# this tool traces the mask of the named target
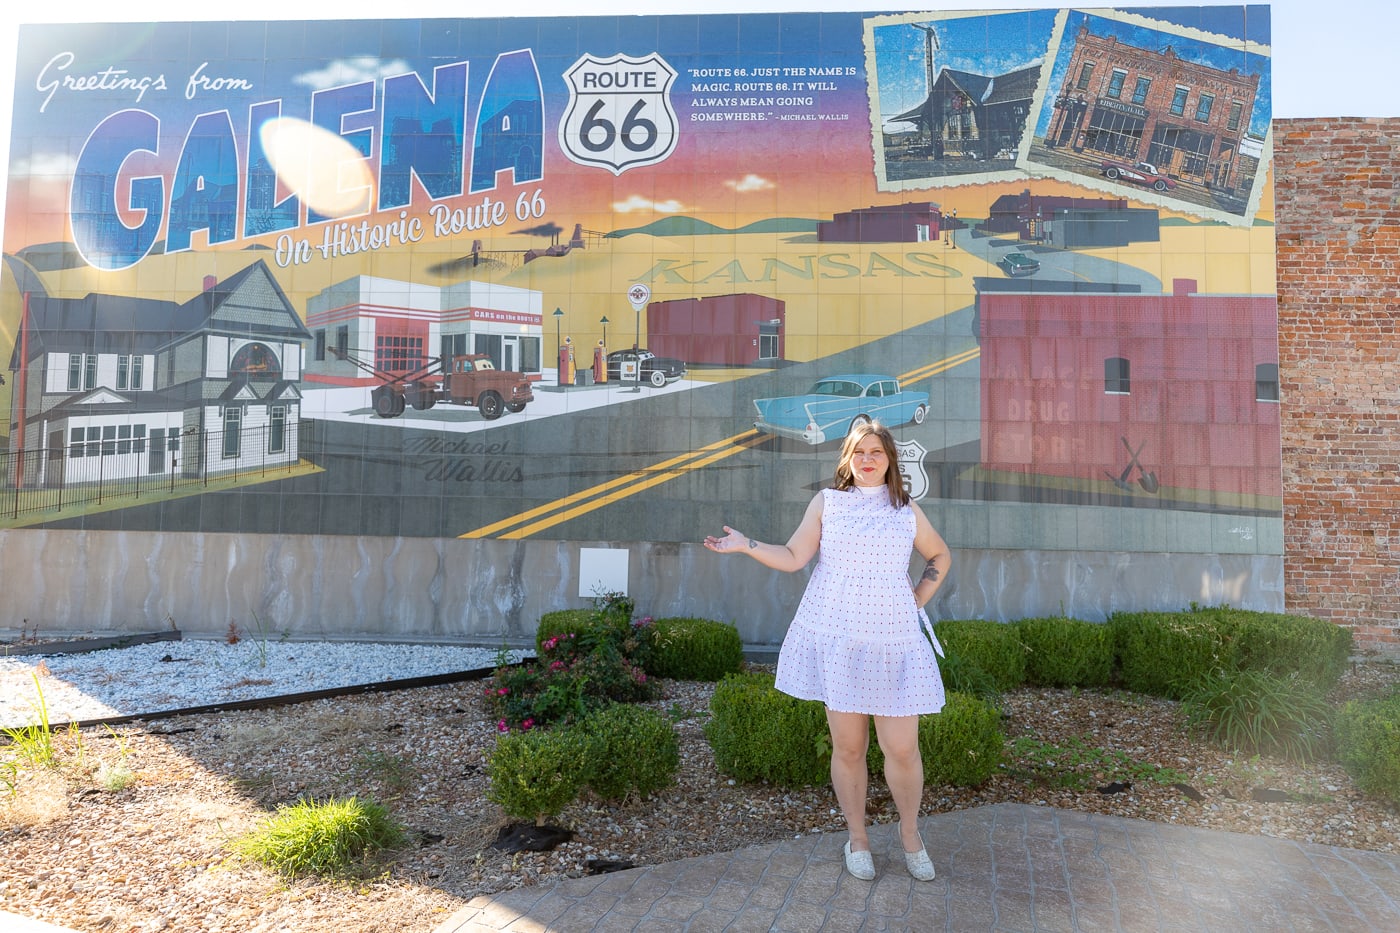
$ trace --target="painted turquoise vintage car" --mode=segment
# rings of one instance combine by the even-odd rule
[[[799,440],[814,445],[843,438],[855,424],[877,420],[890,427],[907,423],[923,424],[928,414],[929,393],[902,389],[894,377],[874,374],[845,374],[821,378],[807,394],[754,400],[758,415],[754,428],[762,432]]]

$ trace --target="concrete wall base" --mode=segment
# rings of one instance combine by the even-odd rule
[[[0,532],[0,580],[6,580],[0,629],[54,632],[148,632],[174,627],[192,637],[220,637],[232,623],[245,632],[259,629],[293,638],[452,641],[486,645],[529,641],[543,612],[591,605],[589,594],[579,596],[579,549],[616,547],[628,551],[628,589],[641,615],[687,615],[734,622],[747,645],[779,645],[805,585],[807,573],[779,574],[741,556],[721,557],[693,544],[79,531],[30,529]],[[1180,610],[1194,603],[1283,612],[1283,558],[1277,555],[957,549],[952,573],[929,612],[935,618],[1013,619],[1056,614],[1097,621],[1118,610]]]

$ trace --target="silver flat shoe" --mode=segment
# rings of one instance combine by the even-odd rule
[[[921,848],[918,852],[905,852],[906,866],[911,876],[915,879],[921,881],[933,881],[936,875],[934,866],[926,850]]]
[[[873,862],[872,854],[869,850],[852,852],[849,841],[844,846],[844,858],[846,870],[854,877],[861,880],[873,880],[876,874]]]

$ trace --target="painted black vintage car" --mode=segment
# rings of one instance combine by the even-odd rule
[[[684,377],[687,372],[686,365],[683,361],[673,358],[657,356],[645,348],[637,349],[631,348],[610,352],[607,357],[607,375],[609,381],[638,378],[658,388]]]

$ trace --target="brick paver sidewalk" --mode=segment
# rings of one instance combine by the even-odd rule
[[[939,874],[935,882],[917,883],[908,876],[893,825],[871,829],[878,878],[865,883],[843,873],[843,834],[818,835],[719,854],[478,897],[437,928],[436,933],[627,931],[872,931],[1191,931],[1400,931],[1400,856],[1016,804],[1004,804],[926,817],[920,825]]]

